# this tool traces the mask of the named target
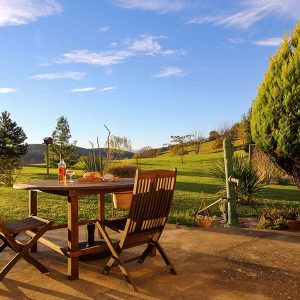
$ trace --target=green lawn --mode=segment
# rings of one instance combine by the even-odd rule
[[[144,170],[157,169],[171,169],[177,166],[178,172],[177,184],[170,218],[170,222],[183,223],[189,225],[193,225],[193,210],[199,206],[200,202],[200,193],[204,192],[207,204],[215,199],[221,185],[215,178],[209,176],[209,170],[212,169],[217,159],[222,158],[222,152],[216,153],[204,153],[199,155],[191,154],[184,156],[184,164],[179,163],[181,158],[164,154],[152,159],[139,159],[139,167]],[[260,197],[257,201],[257,206],[259,214],[267,207],[300,206],[300,196],[299,191],[295,186],[267,185],[263,190]],[[0,209],[2,218],[6,220],[10,220],[27,216],[28,202],[28,192],[5,187],[0,187]],[[38,198],[38,207],[40,215],[49,219],[54,219],[59,223],[66,222],[67,211],[66,210],[66,198],[43,193],[39,193]],[[44,165],[30,165],[24,167],[17,181],[20,182],[29,180],[46,179],[46,169]],[[96,198],[92,196],[80,198],[79,211],[79,215],[81,219],[91,219],[96,218]],[[243,206],[238,206],[239,214],[243,216],[255,215],[257,214],[252,208]],[[110,214],[110,195],[106,195],[106,205],[107,213]],[[220,214],[218,206],[211,209],[212,214]],[[50,169],[51,178],[56,178],[56,169]],[[75,174],[79,176],[84,173],[78,169]]]

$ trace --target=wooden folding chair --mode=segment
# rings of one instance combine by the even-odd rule
[[[0,218],[0,238],[3,242],[0,248],[0,254],[7,246],[17,253],[9,262],[0,272],[0,282],[12,268],[19,260],[21,258],[23,258],[29,263],[36,267],[40,272],[44,273],[48,273],[48,269],[39,262],[28,253],[30,249],[47,230],[53,225],[53,221],[48,221],[41,218],[33,216],[21,220],[9,223],[4,223]],[[16,239],[17,235],[22,232],[26,232],[28,230],[32,230],[37,229],[33,237],[25,244]]]
[[[111,220],[106,220],[102,222],[98,221],[96,224],[111,252],[111,256],[102,273],[107,275],[112,267],[118,266],[129,285],[133,290],[137,290],[125,267],[125,263],[130,261],[137,260],[142,264],[153,248],[156,248],[161,255],[171,272],[176,275],[175,269],[159,242],[159,239],[165,226],[170,209],[176,181],[177,169],[173,171],[162,170],[150,171],[138,171],[137,169],[135,180],[133,195],[128,217]],[[122,251],[125,249],[135,247],[143,244],[147,244],[145,251],[139,256],[124,261],[122,257]],[[112,241],[105,228],[108,227],[121,233],[120,241],[116,243]]]

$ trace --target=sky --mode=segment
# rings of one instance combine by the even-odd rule
[[[65,116],[69,123],[72,136],[71,141],[77,141],[77,146],[90,147],[89,141],[96,142],[97,135],[103,145],[107,137],[106,124],[113,135],[129,137],[135,150],[145,146],[160,147],[169,142],[171,135],[185,135],[197,131],[206,137],[210,131],[226,124],[231,124],[240,120],[241,116],[248,111],[257,95],[257,89],[268,67],[269,58],[275,54],[285,33],[292,31],[300,16],[300,0],[88,0],[0,0],[0,111],[9,111],[12,120],[22,127],[28,137],[27,143],[42,143],[44,137],[51,136],[59,116]]]

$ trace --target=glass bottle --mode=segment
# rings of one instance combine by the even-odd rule
[[[60,161],[58,165],[58,181],[62,183],[65,183],[66,181],[66,164],[64,160],[63,154],[60,154]]]

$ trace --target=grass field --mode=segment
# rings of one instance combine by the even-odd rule
[[[205,153],[205,147],[200,155],[191,154],[184,155],[184,164],[181,164],[179,157],[166,154],[161,155],[156,158],[139,160],[139,168],[144,170],[157,169],[171,169],[177,166],[178,172],[177,184],[173,204],[169,221],[175,223],[190,225],[194,225],[194,219],[193,212],[200,204],[201,192],[205,193],[205,199],[206,203],[210,203],[216,198],[216,194],[219,190],[222,183],[218,182],[217,179],[210,176],[209,172],[214,166],[217,160],[222,157],[222,152],[214,153]],[[279,207],[300,206],[300,195],[299,191],[295,186],[291,185],[282,186],[273,184],[264,187],[262,192],[257,202],[258,214],[259,214],[267,207]],[[2,218],[6,220],[11,220],[27,216],[28,204],[28,192],[5,187],[0,187],[0,210]],[[66,222],[67,211],[66,208],[66,198],[43,193],[39,193],[38,198],[38,207],[40,215],[49,219],[53,219],[59,223]],[[30,165],[24,167],[16,182],[41,179],[46,179],[46,169],[45,165]],[[96,198],[92,196],[80,198],[79,211],[79,215],[80,219],[92,219],[96,218]],[[238,205],[238,211],[241,216],[249,216],[257,214],[252,208]],[[110,214],[110,199],[111,195],[106,195],[106,204],[107,214]],[[210,210],[211,214],[221,215],[217,205]],[[51,178],[56,178],[56,169],[50,169]],[[80,177],[84,172],[78,169],[75,174]]]

